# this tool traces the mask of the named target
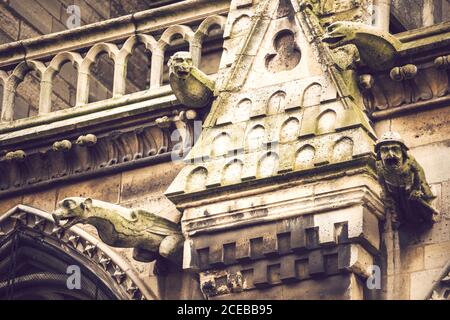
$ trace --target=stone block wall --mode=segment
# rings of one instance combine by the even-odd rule
[[[450,21],[450,1],[446,0],[391,0],[391,13],[407,30],[414,29],[446,21]]]
[[[19,195],[0,200],[0,216],[16,205],[23,204],[51,213],[55,208],[58,202],[67,197],[74,196],[89,197],[129,207],[141,207],[163,215],[167,218],[179,222],[180,214],[175,207],[163,194],[180,169],[182,164],[170,162],[165,162],[141,168],[121,172],[111,175],[60,185],[32,193]],[[157,277],[153,275],[153,269],[154,263],[140,263],[132,259],[132,250],[113,248],[133,266],[137,273],[148,287],[162,299],[202,299],[202,295],[196,282],[192,278],[188,273],[172,273],[165,277]],[[94,227],[78,225],[92,234],[97,235]]]
[[[424,299],[445,265],[450,259],[450,167],[448,163],[448,156],[450,152],[450,106],[448,107],[404,115],[391,119],[378,122],[375,127],[378,135],[391,129],[400,133],[409,148],[411,153],[424,168],[427,179],[431,186],[434,193],[437,197],[434,204],[441,214],[440,221],[434,224],[433,228],[419,235],[400,233],[400,261],[392,262],[393,266],[387,269],[387,287],[383,288],[388,298],[401,299]],[[389,259],[394,259],[393,236],[392,232],[385,232],[384,237]]]

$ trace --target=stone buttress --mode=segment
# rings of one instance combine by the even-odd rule
[[[216,98],[198,141],[185,159],[186,165],[166,192],[166,196],[183,211],[182,228],[185,239],[183,268],[199,273],[201,290],[210,299],[361,299],[375,297],[366,289],[366,280],[371,274],[372,265],[379,265],[380,243],[380,222],[384,219],[374,167],[374,133],[363,109],[362,100],[355,86],[355,77],[350,65],[356,54],[353,47],[332,51],[322,42],[324,18],[329,22],[340,19],[367,21],[367,1],[336,1],[335,6],[347,4],[350,8],[333,8],[333,16],[307,2],[280,0],[232,1],[224,36],[225,40],[220,72],[216,81]]]

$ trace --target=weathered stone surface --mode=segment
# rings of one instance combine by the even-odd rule
[[[409,299],[414,300],[423,300],[429,292],[432,287],[434,282],[435,282],[437,277],[441,271],[441,269],[430,269],[411,273],[410,277],[410,290]]]
[[[446,162],[447,157],[450,153],[450,141],[449,140],[445,141],[435,143],[428,144],[411,149],[411,152],[414,156],[422,165],[426,173],[429,183],[437,183],[449,180],[450,178],[450,169]],[[434,155],[431,158],[430,155]]]
[[[179,171],[184,165],[184,164],[180,162],[176,163],[168,162],[167,163],[155,164],[149,167],[145,167],[124,172],[122,176],[121,198],[120,202],[126,202],[133,199],[154,195],[154,196],[158,195],[165,190]]]
[[[424,247],[424,261],[425,269],[431,269],[438,268],[444,266],[446,262],[450,259],[450,241],[441,243],[431,244]]]
[[[375,130],[379,136],[384,131],[394,130],[399,133],[408,144],[411,149],[422,145],[444,141],[450,136],[450,125],[449,127],[450,111],[449,107],[442,109],[436,109],[418,113],[408,114],[398,118],[394,118],[390,120],[377,122],[375,125]]]
[[[65,186],[59,188],[58,193],[57,202],[58,202],[65,198],[72,196],[86,197],[90,197],[104,201],[114,203],[119,203],[120,181],[120,174],[110,176],[106,177],[102,177]]]
[[[56,191],[55,189],[51,189],[47,191],[38,192],[31,194],[24,195],[22,203],[30,206],[47,212],[51,212],[55,209],[56,203]]]
[[[420,271],[424,269],[424,247],[408,247],[401,249],[401,266],[402,272],[406,273]]]
[[[0,200],[0,213],[2,214],[6,212],[10,209],[11,209],[15,206],[22,203],[23,196],[17,196],[17,197],[13,197],[8,199],[4,199]]]

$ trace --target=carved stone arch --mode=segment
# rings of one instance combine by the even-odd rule
[[[154,37],[150,35],[144,34],[137,34],[128,38],[124,43],[122,47],[119,51],[117,58],[118,61],[126,61],[127,57],[131,54],[134,48],[138,45],[143,44],[147,50],[153,53],[155,51],[158,44]]]
[[[207,36],[209,32],[213,26],[219,26],[220,30],[224,30],[226,19],[225,17],[218,15],[214,15],[208,17],[200,23],[200,24],[194,35],[194,38],[202,40],[201,39],[206,36]]]
[[[126,40],[121,48],[118,53],[115,60],[114,81],[114,89],[113,96],[120,96],[126,94],[126,84],[128,64],[128,60],[136,46],[143,44],[147,50],[151,52],[152,56],[157,53],[158,49],[158,44],[156,40],[151,35],[141,34],[137,34],[130,37]]]
[[[115,62],[117,57],[119,53],[119,50],[115,44],[109,43],[99,43],[91,47],[84,58],[81,64],[81,70],[84,72],[89,72],[90,65],[94,62],[98,55],[102,53],[107,53],[110,59],[111,59]]]
[[[28,61],[24,61],[20,63],[16,66],[11,74],[7,79],[4,88],[4,92],[2,114],[2,120],[9,121],[13,121],[14,111],[14,102],[16,91],[18,86],[24,79],[28,72],[32,71],[36,71],[41,80],[41,93],[42,91],[42,78],[45,71],[46,67],[43,63],[39,61],[30,60]],[[41,109],[42,102],[40,101],[39,105],[39,109]]]
[[[40,113],[47,113],[51,111],[52,105],[51,97],[53,88],[53,84],[54,78],[57,72],[59,72],[63,64],[67,62],[71,62],[72,66],[80,73],[80,69],[83,59],[79,53],[73,52],[60,52],[53,58],[48,66],[43,73],[41,82],[40,105]]]
[[[322,112],[321,112],[317,118],[316,123],[316,134],[322,134],[332,132],[334,132],[336,127],[337,115],[336,111],[332,109],[327,109]]]
[[[20,82],[23,81],[28,72],[32,71],[36,71],[39,77],[42,79],[42,76],[45,71],[46,67],[42,62],[36,61],[23,61],[16,66],[11,74],[7,79],[5,86],[7,90],[15,92]]]
[[[336,141],[333,146],[330,155],[330,162],[337,162],[351,160],[353,155],[354,141],[350,137],[344,136]]]
[[[79,70],[79,74],[77,88],[77,106],[87,104],[89,99],[89,84],[90,68],[92,64],[101,53],[107,53],[109,58],[113,60],[114,66],[114,75],[113,92],[113,96],[116,91],[119,87],[117,79],[120,77],[120,73],[118,73],[119,67],[117,63],[117,59],[119,52],[119,50],[115,44],[109,43],[99,43],[91,47],[84,58],[82,62]]]
[[[242,178],[242,172],[244,164],[243,163],[240,159],[233,159],[226,164],[223,169],[222,172],[221,184],[225,185],[230,184],[238,183],[241,182]]]
[[[250,26],[251,22],[251,20],[253,16],[248,13],[243,13],[235,18],[232,22],[230,28],[229,32],[227,32],[223,37],[227,38],[231,36],[241,36],[242,33]]]
[[[277,174],[278,173],[279,163],[279,156],[276,152],[270,151],[269,151],[262,156],[258,162],[257,175],[258,178],[264,178],[273,176]]]
[[[190,27],[183,25],[173,25],[166,29],[161,36],[158,42],[158,46],[162,49],[165,50],[166,47],[169,46],[174,37],[174,36],[179,35],[183,38],[182,39],[186,41],[191,45],[193,41],[194,37],[194,33]]]
[[[187,177],[186,181],[185,190],[189,192],[204,190],[206,188],[206,184],[208,176],[208,171],[205,167],[201,166],[199,166],[192,170]]]
[[[301,106],[304,107],[319,105],[321,101],[322,91],[322,87],[323,87],[320,83],[316,82],[314,82],[310,84],[304,89],[301,99]]]
[[[316,149],[310,144],[306,144],[299,148],[295,154],[294,165],[294,169],[297,170],[301,170],[313,167],[316,154]]]
[[[65,62],[71,62],[74,68],[78,70],[81,66],[83,59],[79,53],[73,52],[60,52],[53,58],[43,74],[43,81],[49,81],[53,80],[55,73],[60,71],[60,69]]]
[[[284,121],[280,129],[279,138],[280,142],[282,143],[296,140],[298,136],[300,128],[300,122],[298,118],[294,117],[290,117]]]
[[[226,155],[230,147],[232,139],[231,140],[231,135],[227,132],[222,132],[217,135],[216,135],[212,141],[211,149],[210,153],[211,157],[217,157]]]
[[[15,67],[12,73],[12,76],[14,76],[20,79],[23,79],[29,71],[33,70],[36,71],[39,77],[42,77],[43,74],[46,68],[46,67],[42,62],[33,60],[28,60],[20,63]]]
[[[249,130],[248,131],[245,136],[245,145],[246,149],[250,151],[254,151],[259,149],[263,147],[267,139],[267,133],[265,127],[261,124],[256,124]]]
[[[63,299],[67,298],[78,299],[131,299],[135,300],[150,299],[155,299],[156,295],[142,282],[127,262],[105,244],[90,234],[77,227],[72,227],[65,230],[55,224],[51,214],[25,205],[18,205],[0,216],[0,257],[2,257],[0,265],[0,297],[4,298],[9,290],[16,288],[14,297],[18,299]],[[67,283],[69,266],[78,266],[82,276],[80,290],[68,290]],[[8,268],[13,261],[17,267],[15,271]],[[14,279],[14,287],[7,281]],[[32,259],[28,253],[35,252]],[[40,292],[36,286],[40,286]],[[45,259],[51,260],[46,263]]]
[[[200,66],[201,60],[201,54],[203,43],[204,38],[208,35],[213,26],[218,26],[223,33],[226,21],[225,17],[218,15],[214,15],[208,17],[200,23],[199,28],[194,32],[193,42],[191,45],[191,51],[193,59],[194,66]]]

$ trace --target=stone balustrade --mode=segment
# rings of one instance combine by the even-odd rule
[[[137,46],[142,45],[151,53],[150,78],[150,85],[145,91],[160,88],[163,82],[165,52],[173,45],[174,39],[181,39],[188,43],[194,65],[199,66],[202,58],[202,46],[204,39],[213,33],[220,34],[223,30],[226,18],[220,15],[227,12],[230,1],[216,1],[192,0],[119,18],[33,39],[20,41],[0,46],[0,84],[3,88],[1,122],[9,127],[14,119],[15,100],[17,88],[28,73],[34,71],[39,79],[39,93],[38,116],[52,112],[52,95],[55,76],[64,64],[70,62],[76,70],[77,76],[75,108],[89,104],[91,68],[101,54],[107,54],[114,64],[113,76],[112,99],[126,95],[127,67],[128,60]],[[176,18],[171,14],[171,10],[183,9],[183,13],[177,13]],[[142,95],[142,91],[130,95]],[[218,13],[211,16],[211,12]]]

